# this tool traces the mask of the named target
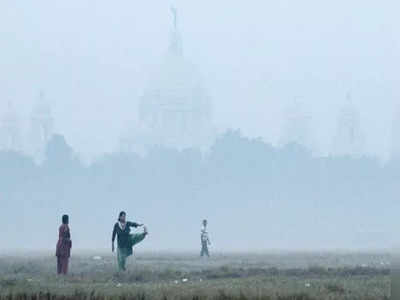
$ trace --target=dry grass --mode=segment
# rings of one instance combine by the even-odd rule
[[[95,300],[112,299],[263,299],[372,299],[389,299],[390,275],[388,263],[389,257],[383,254],[332,254],[295,253],[290,254],[218,254],[210,260],[203,260],[192,254],[139,254],[136,259],[131,258],[128,273],[117,273],[115,257],[100,254],[101,259],[95,260],[92,255],[75,255],[71,261],[71,273],[66,277],[56,277],[55,272],[55,258],[47,255],[26,257],[4,256],[0,257],[0,299],[91,299]]]

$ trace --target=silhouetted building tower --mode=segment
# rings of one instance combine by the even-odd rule
[[[21,151],[20,130],[20,124],[18,116],[13,106],[11,101],[7,103],[6,111],[0,117],[0,150],[13,151]]]
[[[336,133],[334,137],[332,149],[332,154],[336,156],[350,156],[354,157],[361,156],[364,146],[364,137],[362,131],[360,127],[360,118],[359,113],[354,106],[350,92],[347,95],[346,105],[341,109],[338,117]]]
[[[53,126],[54,122],[51,109],[50,104],[46,101],[45,96],[43,91],[41,91],[38,99],[35,104],[31,113],[31,130],[30,137],[31,135],[32,155],[38,160],[42,160],[44,155],[45,148],[51,137],[53,133]]]

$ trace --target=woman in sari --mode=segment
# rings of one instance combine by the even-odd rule
[[[59,228],[59,239],[57,243],[56,249],[57,265],[57,273],[59,274],[66,275],[68,271],[68,267],[70,255],[70,251],[72,246],[71,236],[69,226],[69,219],[68,215],[62,215],[62,224]]]
[[[118,264],[119,270],[124,271],[126,270],[126,258],[133,254],[133,246],[139,243],[145,238],[148,233],[145,225],[143,233],[137,234],[130,234],[130,227],[138,228],[144,225],[133,222],[126,221],[126,214],[123,210],[119,215],[118,222],[114,226],[112,236],[112,251],[115,251],[114,242],[117,235],[117,254]]]

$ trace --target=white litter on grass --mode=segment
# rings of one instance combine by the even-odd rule
[[[29,282],[32,282],[34,280],[30,278],[26,280]]]
[[[119,283],[115,286],[120,287],[123,285],[120,283]]]
[[[305,287],[309,288],[310,286],[311,288],[311,284],[309,283],[305,283]]]
[[[183,282],[188,282],[188,279],[187,278],[183,278],[182,281]]]
[[[179,283],[178,280],[175,280],[174,283],[177,284]]]
[[[100,260],[103,258],[100,256],[95,256],[94,255],[93,260]]]

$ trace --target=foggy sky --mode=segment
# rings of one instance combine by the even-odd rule
[[[206,86],[213,100],[215,125],[219,131],[229,128],[240,128],[244,134],[253,137],[262,136],[265,141],[277,144],[282,133],[285,106],[295,98],[300,98],[312,116],[312,134],[315,138],[317,151],[323,153],[329,152],[338,112],[345,101],[345,93],[351,90],[354,103],[360,111],[361,124],[366,136],[366,153],[387,157],[390,148],[391,124],[394,112],[400,101],[399,82],[399,50],[400,22],[396,15],[400,8],[398,1],[318,1],[314,0],[300,1],[153,1],[42,1],[5,0],[0,2],[0,113],[8,101],[13,101],[25,122],[40,90],[44,90],[53,108],[56,131],[65,135],[72,147],[84,155],[91,156],[115,150],[124,128],[131,121],[137,119],[137,105],[152,67],[156,66],[166,51],[172,22],[169,6],[174,3],[178,10],[178,26],[182,34],[185,56],[199,68],[206,80]]]

